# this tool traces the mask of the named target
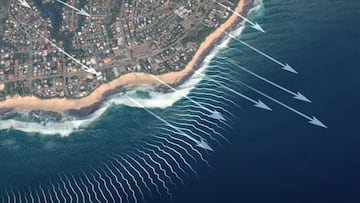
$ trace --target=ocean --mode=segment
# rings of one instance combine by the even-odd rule
[[[197,202],[224,202],[228,203],[249,202],[359,202],[360,163],[357,158],[360,154],[359,122],[360,80],[360,63],[357,59],[360,55],[360,0],[322,0],[312,1],[286,0],[264,0],[248,18],[260,24],[266,31],[265,35],[247,26],[232,33],[236,39],[229,37],[207,58],[205,64],[194,77],[179,87],[177,92],[163,93],[154,92],[151,88],[135,89],[125,94],[149,109],[145,111],[121,93],[109,99],[100,110],[82,120],[67,118],[60,124],[51,122],[47,125],[26,122],[32,119],[28,115],[18,114],[17,120],[0,121],[0,146],[0,198],[2,202],[31,199],[42,201],[69,202],[81,199],[85,202],[137,202]],[[295,100],[288,93],[244,71],[239,65],[291,91],[300,92],[310,99],[312,103]],[[240,40],[247,43],[281,62],[290,64],[299,74],[295,74],[282,70],[278,64],[248,48]],[[205,139],[215,152],[200,149],[185,135],[190,135],[198,140]],[[300,115],[245,87],[242,82],[298,111]],[[309,124],[302,115],[319,118],[329,129]],[[215,109],[225,117],[226,122],[207,117],[207,109]],[[249,98],[262,101],[273,110],[269,111],[254,107]],[[113,187],[119,179],[119,187]]]
[[[359,202],[360,163],[358,159],[360,152],[359,108],[360,98],[360,63],[358,59],[360,55],[360,0],[336,0],[332,1],[322,0],[310,1],[288,0],[264,0],[263,9],[252,16],[268,33],[260,34],[250,28],[246,28],[240,39],[280,60],[288,63],[300,73],[296,75],[280,72],[277,65],[241,45],[235,40],[230,41],[230,47],[239,48],[239,52],[231,52],[230,56],[240,64],[253,70],[263,76],[285,85],[291,89],[298,90],[313,100],[312,104],[300,103],[285,96],[276,89],[244,74],[249,83],[258,88],[305,112],[309,112],[320,118],[329,128],[324,130],[307,124],[303,119],[282,108],[270,103],[274,112],[260,112],[247,105],[245,111],[233,110],[240,120],[232,134],[231,146],[215,157],[216,168],[206,176],[195,182],[173,202],[225,202],[229,203],[252,202]]]

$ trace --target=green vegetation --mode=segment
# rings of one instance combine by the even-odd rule
[[[75,33],[64,32],[60,32],[60,28],[62,23],[62,17],[61,12],[64,5],[63,5],[59,3],[44,3],[43,4],[41,0],[33,0],[34,3],[39,10],[42,17],[42,18],[46,19],[50,19],[52,23],[51,36],[51,38],[55,39],[58,41],[63,41],[64,43],[64,50],[68,52],[70,52],[73,50],[72,41],[74,34]]]
[[[176,8],[177,4],[176,4],[172,2],[169,6],[169,9],[172,10]]]
[[[3,1],[5,0],[0,0],[0,36],[2,39],[2,35],[4,31],[4,27],[6,19],[8,14],[7,11],[8,6],[8,2],[7,0]]]
[[[74,34],[73,32],[60,32],[58,36],[60,40],[62,40],[64,44],[63,43],[64,49],[67,52],[72,52],[74,50],[73,46],[72,41]]]
[[[33,0],[34,3],[39,10],[42,17],[42,18],[46,19],[50,19],[52,23],[51,37],[56,39],[59,40],[59,36],[61,36],[59,32],[59,31],[62,21],[61,11],[63,7],[63,5],[58,3],[42,3],[42,0]]]
[[[211,28],[207,27],[204,25],[198,25],[198,26],[194,28],[193,32],[192,32],[187,36],[183,39],[181,43],[184,45],[188,43],[188,42],[192,42],[199,43],[203,42],[208,35],[210,35],[213,30]]]
[[[119,10],[121,9],[122,5],[122,0],[115,0],[117,1],[113,1],[111,5],[109,10],[109,14],[105,19],[105,26],[107,30],[107,34],[110,39],[114,38],[113,34],[111,29],[116,18],[119,14]]]
[[[78,32],[82,31],[81,30],[81,27],[85,24],[85,20],[86,20],[85,16],[79,15],[78,16],[78,23],[77,27],[75,31]],[[87,4],[87,0],[78,0],[79,4],[78,2],[78,7],[81,8],[82,8]]]
[[[7,96],[7,95],[12,96],[20,95],[21,96],[26,96],[31,94],[31,92],[29,88],[28,89],[29,85],[24,84],[24,81],[19,81],[15,82],[10,82],[5,84],[5,89],[2,95]]]

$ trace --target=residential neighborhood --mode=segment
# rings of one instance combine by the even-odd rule
[[[9,6],[1,39],[0,56],[0,99],[4,100],[8,96],[20,96],[31,95],[43,98],[63,97],[70,98],[80,98],[88,95],[101,84],[115,79],[128,72],[144,72],[154,74],[158,74],[181,70],[191,59],[205,37],[231,15],[228,10],[220,6],[211,0],[204,1],[196,0],[181,1],[149,0],[136,1],[132,0],[70,0],[66,2],[58,0],[28,0],[29,7],[20,5],[17,1],[11,0]],[[235,1],[223,1],[222,4],[233,7]],[[98,74],[92,74],[83,67],[95,70]]]

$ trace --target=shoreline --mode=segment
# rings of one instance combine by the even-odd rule
[[[36,110],[40,110],[61,113],[69,111],[89,111],[94,106],[98,106],[101,102],[105,100],[106,95],[111,94],[108,92],[118,92],[115,90],[121,87],[136,86],[159,86],[163,85],[149,74],[145,73],[127,73],[116,79],[102,85],[96,89],[89,95],[83,98],[77,99],[59,98],[45,99],[41,99],[34,96],[18,97],[15,98],[9,97],[4,101],[0,102],[0,109],[14,109],[23,112],[30,112]],[[156,75],[159,79],[170,85],[175,86],[180,84],[187,80],[201,64],[209,51],[211,51],[214,44],[223,37],[223,30],[226,30],[232,27],[238,20],[237,14],[232,14],[229,18],[208,36],[205,39],[201,44],[192,58],[185,67],[184,69],[176,72],[171,72],[160,75]],[[244,10],[247,0],[239,0],[239,1],[235,9],[236,12],[240,13]]]

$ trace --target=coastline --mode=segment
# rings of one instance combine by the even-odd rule
[[[99,104],[104,100],[105,95],[107,95],[111,92],[116,91],[117,88],[131,86],[158,86],[162,84],[146,73],[127,73],[114,80],[107,83],[103,84],[86,97],[79,99],[56,98],[50,99],[41,99],[34,96],[19,97],[13,98],[9,97],[4,101],[0,102],[0,109],[9,108],[24,112],[29,112],[35,110],[41,110],[62,113],[69,110],[72,111],[88,109],[92,106]],[[236,14],[232,14],[229,18],[207,37],[200,45],[190,62],[182,70],[175,72],[171,72],[156,76],[160,79],[170,85],[176,85],[180,84],[192,75],[193,71],[203,62],[204,55],[209,52],[212,47],[223,35],[223,30],[229,29],[233,24],[237,22],[238,18]],[[236,12],[241,13],[246,5],[246,0],[239,0],[239,1],[235,9]]]

